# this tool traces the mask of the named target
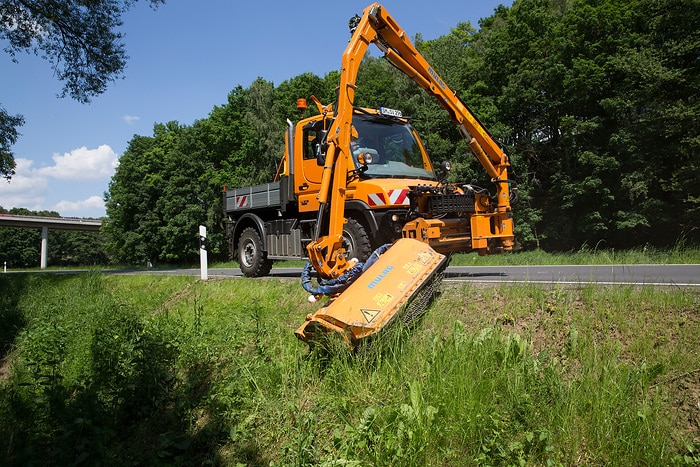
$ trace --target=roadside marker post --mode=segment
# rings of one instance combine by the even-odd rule
[[[208,260],[207,256],[206,235],[206,227],[201,225],[199,227],[200,258],[200,274],[201,280],[206,281],[208,280]]]

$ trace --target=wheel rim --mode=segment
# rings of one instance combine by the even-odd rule
[[[254,242],[247,242],[242,246],[241,262],[247,267],[251,267],[253,263],[254,259],[256,255],[256,248]]]
[[[355,256],[354,251],[354,243],[352,238],[347,232],[343,232],[343,236],[342,245],[346,252],[346,259],[349,259]]]

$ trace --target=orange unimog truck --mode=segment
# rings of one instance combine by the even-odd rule
[[[321,107],[321,114],[302,120],[295,126],[290,122],[286,135],[286,145],[279,172],[272,183],[249,187],[225,189],[224,201],[229,251],[237,259],[244,274],[251,277],[263,276],[269,273],[273,259],[308,259],[307,246],[316,236],[319,225],[320,194],[329,128],[332,122],[331,110]],[[345,218],[342,227],[342,244],[348,257],[365,261],[374,249],[401,237],[401,232],[409,218],[411,187],[435,187],[439,179],[416,132],[398,110],[389,109],[357,109],[353,110],[352,125],[356,134],[351,142],[355,149],[348,167],[343,207]],[[459,196],[464,211],[471,212],[475,209],[474,195]],[[322,217],[320,229],[327,229],[328,220]]]
[[[339,335],[351,347],[381,330],[402,315],[408,319],[421,313],[435,291],[450,253],[475,251],[482,255],[512,249],[514,240],[511,204],[515,194],[514,183],[508,176],[509,158],[465,105],[416,50],[406,34],[380,4],[374,3],[350,20],[351,39],[343,55],[337,103],[326,107],[314,99],[321,114],[301,121],[295,126],[289,121],[285,154],[273,183],[225,190],[224,201],[229,248],[235,254],[245,275],[260,276],[269,273],[272,259],[309,258],[301,280],[312,302],[326,294],[330,300],[313,314],[309,314],[295,334],[302,340],[313,344],[326,337]],[[388,60],[441,104],[469,142],[469,146],[496,186],[494,196],[467,183],[447,183],[446,175],[450,163],[444,162],[437,174],[416,132],[398,110],[358,108],[354,106],[357,71],[369,44],[375,44]],[[314,273],[318,287],[310,282]]]

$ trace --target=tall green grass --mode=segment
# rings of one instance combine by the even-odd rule
[[[700,462],[696,399],[699,392],[700,291],[690,289],[581,286],[569,288],[526,284],[482,286],[449,285],[421,320],[410,327],[395,327],[354,354],[338,347],[335,352],[312,351],[294,338],[293,331],[313,309],[297,281],[235,279],[200,282],[188,277],[82,275],[77,276],[1,275],[0,452],[9,464],[267,465],[384,466],[445,465],[694,465]]]

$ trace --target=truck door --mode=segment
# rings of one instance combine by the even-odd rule
[[[315,122],[305,126],[302,130],[303,134],[302,139],[302,169],[304,181],[309,185],[307,190],[317,192],[322,179],[323,167],[318,165],[317,160],[317,151],[320,149],[322,122]]]

